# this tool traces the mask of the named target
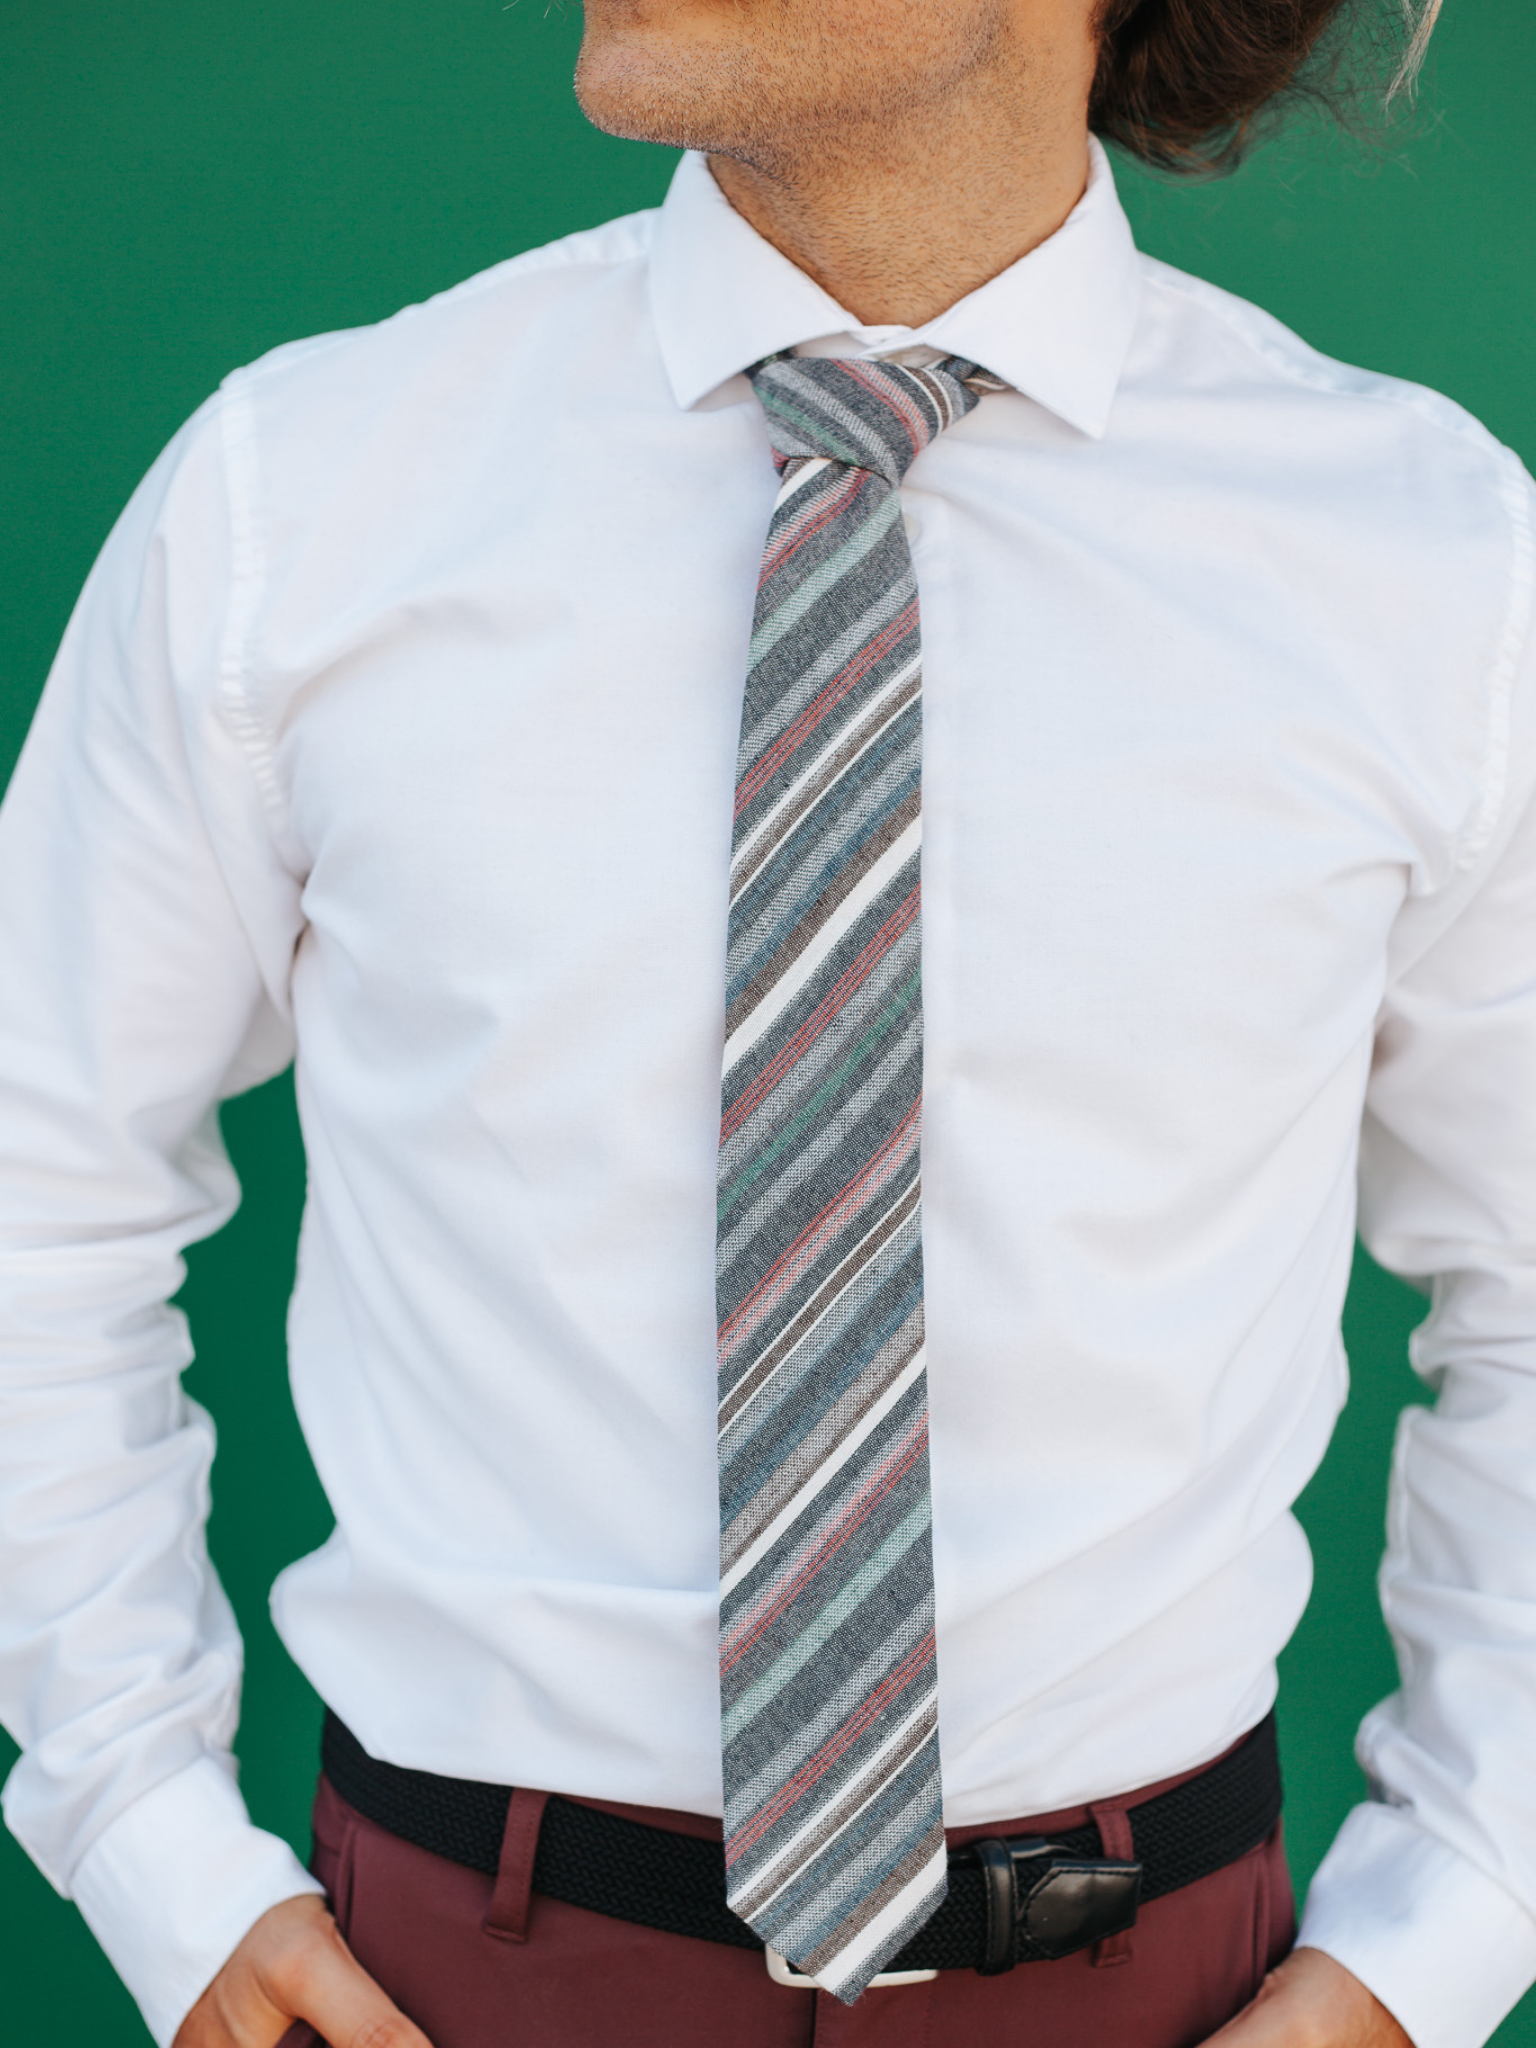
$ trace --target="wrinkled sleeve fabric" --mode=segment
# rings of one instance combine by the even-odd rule
[[[262,743],[242,694],[237,634],[256,560],[230,481],[243,453],[223,396],[197,414],[150,473],[110,537],[81,597],[0,813],[0,1714],[23,1750],[4,1792],[5,1820],[55,1886],[75,1898],[163,2044],[253,1920],[278,1900],[317,1888],[284,1842],[252,1826],[236,1790],[231,1752],[241,1673],[241,1640],[205,1547],[213,1426],[179,1384],[190,1354],[184,1319],[167,1304],[182,1279],[182,1249],[224,1223],[239,1195],[216,1124],[218,1101],[282,1069],[291,1055],[286,979],[301,920],[298,884],[276,855],[262,784]]]
[[[1437,899],[1409,904],[1399,920],[1398,956],[1380,1016],[1361,1157],[1361,1235],[1381,1264],[1431,1291],[1432,1309],[1413,1340],[1412,1361],[1436,1398],[1402,1417],[1395,1450],[1380,1591],[1403,1682],[1363,1723],[1357,1748],[1374,1796],[1351,1814],[1312,1883],[1301,1938],[1344,1962],[1389,2006],[1419,2048],[1479,2048],[1536,1977],[1536,1240],[1536,660],[1530,633],[1530,488],[1522,473],[1516,505],[1515,587],[1502,671],[1494,676],[1488,772],[1504,789],[1499,825],[1485,853]]]

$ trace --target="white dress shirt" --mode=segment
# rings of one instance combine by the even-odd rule
[[[1291,1507],[1326,1447],[1346,1381],[1338,1326],[1357,1215],[1378,1258],[1435,1288],[1415,1362],[1442,1392],[1400,1435],[1384,1591],[1406,1678],[1361,1738],[1378,1799],[1354,1812],[1314,1885],[1306,1934],[1362,1976],[1425,2048],[1474,2048],[1536,1974],[1536,710],[1530,484],[1515,460],[1445,399],[1325,360],[1254,308],[1137,254],[1098,150],[1087,195],[1058,235],[921,330],[865,330],[744,224],[690,157],[662,207],[525,255],[376,327],[289,346],[230,378],[151,471],[91,576],[0,818],[0,1709],[26,1751],[6,1790],[9,1824],[99,1933],[162,2042],[253,1918],[310,1883],[286,1846],[249,1825],[231,1777],[240,1642],[203,1547],[212,1425],[180,1392],[179,1252],[236,1203],[213,1106],[296,1060],[310,1183],[290,1330],[294,1394],[337,1529],[277,1583],[276,1622],[299,1665],[375,1756],[433,1771],[717,1814],[714,1214],[729,821],[748,628],[775,477],[744,366],[779,348],[958,352],[1009,382],[915,461],[904,489],[924,635],[925,1236],[942,1745],[948,1819],[967,1824],[1104,1797],[1210,1759],[1264,1714],[1310,1578]]]

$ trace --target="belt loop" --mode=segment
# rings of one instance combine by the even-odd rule
[[[1129,1862],[1136,1860],[1130,1815],[1124,1806],[1115,1802],[1099,1802],[1087,1809],[1099,1832],[1102,1854],[1106,1859]],[[1133,1959],[1132,1928],[1127,1928],[1118,1933],[1104,1938],[1093,1945],[1091,1959],[1093,1968],[1108,1967],[1129,1963]]]
[[[492,1938],[521,1944],[527,1940],[532,1878],[541,1825],[548,1793],[519,1787],[511,1793],[492,1901],[483,1922],[483,1931]]]
[[[1017,1897],[1013,1859],[1007,1843],[999,1838],[985,1838],[970,1844],[970,1853],[982,1870],[986,1911],[986,1956],[977,1973],[988,1976],[1006,1973],[1015,1967],[1015,1937]]]

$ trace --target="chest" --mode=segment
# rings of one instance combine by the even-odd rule
[[[934,1068],[1122,1060],[1131,1049],[1210,1072],[1333,1056],[1374,1014],[1391,920],[1453,802],[1382,690],[1380,644],[1355,627],[1341,580],[1308,575],[1261,530],[1223,532],[1202,504],[1170,512],[1128,476],[1035,462],[1026,481],[990,445],[927,453],[903,493],[922,610],[925,1019]],[[281,766],[308,867],[306,946],[385,1006],[422,1004],[478,1033],[603,1033],[644,1011],[689,1044],[707,1042],[718,1016],[736,744],[757,569],[774,483],[754,423],[732,417],[666,449],[568,447],[559,490],[520,474],[491,516],[398,539],[389,578],[333,612],[286,726]]]

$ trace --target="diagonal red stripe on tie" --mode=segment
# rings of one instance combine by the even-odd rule
[[[879,399],[896,417],[906,429],[914,456],[928,445],[933,435],[920,408],[899,382],[888,375],[878,375],[863,363],[850,359],[842,363],[851,380],[862,385]]]
[[[812,537],[835,519],[871,480],[871,472],[847,467],[843,478],[820,499],[807,506],[803,512],[786,520],[766,545],[759,577],[759,588]]]
[[[778,1298],[844,1225],[892,1175],[915,1148],[922,1103],[916,1103],[858,1173],[812,1221],[719,1328],[719,1355],[722,1366],[728,1365],[733,1345],[753,1330]]]
[[[920,887],[912,891],[878,929],[792,1039],[785,1044],[722,1118],[720,1142],[724,1143],[833,1020],[912,923],[919,911]]]
[[[721,1637],[721,1672],[729,1671],[840,1550],[919,1458],[927,1444],[926,1415],[919,1415],[893,1446],[859,1491],[849,1500],[825,1535],[782,1585],[776,1585],[765,1598]]]
[[[733,817],[738,817],[781,763],[788,758],[884,655],[917,627],[918,605],[914,597],[901,612],[859,649],[779,739],[772,744],[739,782]]]
[[[832,1767],[878,1715],[932,1662],[935,1650],[935,1634],[931,1629],[827,1740],[742,1829],[730,1835],[726,1852],[727,1865],[734,1863],[782,1817]]]

